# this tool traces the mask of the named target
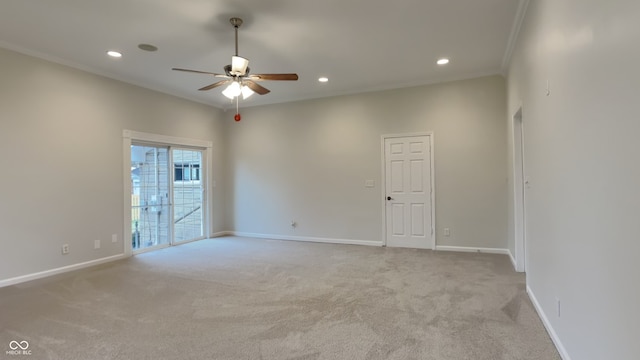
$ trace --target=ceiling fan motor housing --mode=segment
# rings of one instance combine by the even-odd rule
[[[242,76],[244,77],[248,76],[250,72],[250,68],[248,66],[244,74],[235,74],[232,72],[232,68],[231,64],[229,64],[224,67],[225,74],[230,77]]]

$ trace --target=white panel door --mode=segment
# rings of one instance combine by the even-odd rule
[[[385,157],[385,182],[386,204],[385,208],[386,226],[386,246],[433,249],[435,244],[432,228],[431,169],[431,148],[429,135],[413,136],[388,138],[384,139]]]

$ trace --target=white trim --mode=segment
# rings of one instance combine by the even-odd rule
[[[134,131],[125,129],[123,132],[123,137],[140,141],[163,145],[178,146],[187,146],[205,149],[210,148],[213,146],[212,142],[203,140],[179,137],[170,136],[148,133]]]
[[[30,281],[68,272],[85,268],[97,265],[122,259],[129,257],[125,254],[119,254],[99,259],[71,265],[61,267],[31,274],[24,275],[3,280],[0,280],[0,288]]]
[[[176,245],[175,236],[175,204],[174,200],[175,184],[175,175],[173,155],[173,147],[167,147],[167,163],[168,181],[167,188],[169,199],[168,198],[169,215],[168,221],[170,246],[172,245]],[[205,209],[202,209],[203,214],[205,213]],[[203,221],[207,221],[204,218]]]
[[[572,360],[568,353],[554,329],[545,313],[542,308],[531,288],[528,285],[526,288],[530,299],[544,326],[547,331],[560,355],[563,360]]]
[[[232,236],[233,234],[233,232],[231,231],[219,231],[221,232],[217,232],[210,235],[209,238],[215,238],[227,236]]]
[[[192,242],[205,240],[209,237],[207,236],[203,236],[195,238],[172,243],[172,246],[178,246],[184,244],[190,243]]]
[[[380,137],[384,139],[389,138],[397,138],[408,137],[429,136],[433,136],[433,131],[425,131],[423,132],[402,133],[394,134],[384,134]]]
[[[436,246],[436,251],[444,251],[459,252],[482,253],[496,254],[509,255],[509,250],[501,248],[481,248],[473,247],[451,246]]]
[[[131,250],[133,255],[137,255],[152,251],[159,250],[171,247],[173,245],[169,244],[161,244],[153,246],[152,246],[139,249],[135,250]]]
[[[212,145],[205,150],[204,155],[205,159],[203,159],[203,164],[206,160],[205,176],[206,176],[204,187],[205,192],[203,198],[206,202],[206,206],[203,212],[203,221],[205,221],[205,226],[203,230],[206,237],[207,236],[211,236],[210,234],[213,229],[213,210],[214,208],[213,203],[213,199],[215,187],[213,185],[215,181],[214,179],[213,164],[213,152]]]
[[[231,231],[229,232],[224,232],[230,235],[241,237],[260,238],[264,239],[283,240],[324,243],[356,245],[377,246],[383,246],[383,242],[379,241],[362,240],[348,239],[326,238],[281,235],[273,234],[262,234]]]
[[[387,246],[386,217],[386,165],[385,140],[391,138],[428,136],[430,145],[430,178],[431,192],[430,197],[432,236],[431,234],[432,250],[436,250],[437,244],[436,232],[435,201],[435,160],[434,151],[435,147],[434,142],[434,131],[428,131],[426,132],[405,133],[397,134],[385,134],[381,135],[381,185],[382,213],[382,232],[381,236],[382,242],[382,246]]]
[[[518,0],[520,1],[508,40],[506,49],[503,58],[501,67],[502,75],[506,76],[511,59],[516,46],[520,31],[525,18],[525,17],[529,2],[529,0]]]
[[[507,249],[508,253],[509,256],[515,271],[517,271],[517,268],[516,261],[511,251]]]
[[[385,137],[383,134],[381,137],[381,154],[380,158],[381,164],[381,178],[380,194],[382,214],[381,229],[381,238],[382,246],[387,246],[386,223],[386,196],[386,162]]]
[[[526,272],[526,210],[525,169],[523,107],[520,103],[518,107],[511,119],[512,137],[512,162],[513,166],[512,171],[513,181],[512,185],[513,197],[513,229],[515,259],[515,268],[517,272]]]
[[[127,256],[131,256],[133,254],[132,243],[132,233],[131,224],[132,220],[131,197],[132,190],[131,177],[131,147],[132,141],[131,137],[123,136],[123,143],[123,183],[124,209],[123,213],[124,218],[123,241],[124,252]]]
[[[435,250],[437,245],[436,217],[435,210],[436,197],[435,180],[435,156],[434,152],[435,148],[435,141],[433,132],[429,132],[430,140],[430,147],[431,185],[431,216],[432,232],[433,250]]]

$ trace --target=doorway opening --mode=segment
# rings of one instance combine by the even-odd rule
[[[526,183],[524,157],[524,134],[522,112],[522,107],[520,107],[513,117],[513,157],[514,171],[513,175],[514,207],[514,228],[515,250],[515,263],[516,271],[521,272],[526,272],[526,210],[525,203],[526,199],[525,194]]]

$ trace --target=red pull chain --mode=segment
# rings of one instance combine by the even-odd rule
[[[239,112],[239,96],[237,96],[236,99],[236,113],[234,117],[234,119],[237,123],[238,122],[241,120],[241,116]]]

